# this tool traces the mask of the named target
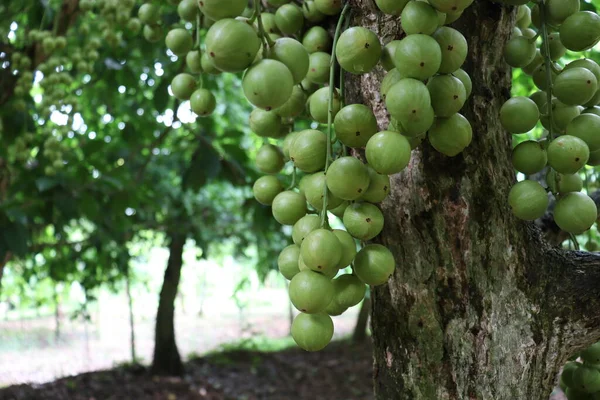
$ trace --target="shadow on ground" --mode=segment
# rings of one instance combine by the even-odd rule
[[[186,378],[161,378],[151,376],[146,368],[140,366],[126,367],[77,375],[41,385],[17,385],[0,390],[0,400],[105,400],[122,399],[183,400],[187,399],[218,400],[372,400],[372,351],[370,343],[358,345],[343,341],[332,343],[322,352],[308,353],[294,347],[276,352],[265,352],[246,350],[234,350],[219,352],[189,361],[186,365]]]

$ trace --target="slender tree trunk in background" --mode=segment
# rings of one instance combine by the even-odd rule
[[[0,260],[0,296],[2,293],[2,281],[4,269],[6,265],[10,259],[12,255],[12,253],[11,252],[7,252],[3,260]]]
[[[152,366],[152,373],[160,375],[179,376],[183,375],[184,371],[183,364],[176,345],[174,323],[175,300],[177,295],[183,261],[183,250],[186,240],[186,235],[178,233],[170,233],[169,257],[164,277],[163,285],[160,293],[158,310],[156,319],[154,355]]]
[[[126,279],[126,292],[128,303],[129,316],[130,332],[130,341],[131,359],[132,363],[136,363],[137,359],[136,351],[135,328],[135,322],[133,304],[133,300],[131,292],[131,285],[130,268],[128,264],[127,268]]]
[[[61,322],[60,301],[56,283],[53,286],[53,296],[55,307],[55,315],[54,313],[55,321],[55,340],[57,343],[60,339],[61,327]]]
[[[371,306],[371,302],[370,297],[365,298],[361,305],[352,337],[352,341],[356,343],[360,343],[364,342],[367,337],[367,329],[370,311]]]
[[[453,158],[440,155],[426,142],[416,150],[406,171],[393,177],[391,196],[382,204],[386,225],[378,240],[390,248],[396,257],[397,269],[387,284],[372,291],[372,324],[375,364],[374,373],[376,398],[388,400],[516,400],[548,400],[558,368],[575,352],[600,338],[600,257],[587,253],[565,251],[549,246],[533,223],[519,221],[511,215],[507,200],[508,191],[516,179],[511,163],[511,136],[501,128],[498,116],[500,107],[510,94],[511,74],[502,57],[502,49],[510,35],[515,18],[515,8],[477,0],[454,25],[469,41],[469,55],[464,68],[473,78],[473,94],[462,111],[473,127],[473,142],[465,152]],[[378,90],[384,72],[379,68],[372,73],[361,76],[347,75],[347,102],[369,104],[376,113],[381,129],[387,128],[388,116]],[[402,37],[398,17],[384,16],[371,0],[353,0],[353,24],[368,27],[379,35],[384,44]]]

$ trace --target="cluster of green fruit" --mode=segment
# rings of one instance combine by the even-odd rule
[[[566,395],[568,400],[596,400],[600,399],[600,341],[587,348],[579,354],[578,360],[571,361],[564,365],[561,375],[559,385]]]
[[[529,8],[524,0],[504,0],[508,4],[518,5],[517,23],[512,36],[504,48],[504,58],[511,67],[520,68],[532,77],[539,90],[528,97],[512,97],[501,107],[500,120],[503,127],[512,134],[526,133],[533,129],[540,120],[548,135],[539,141],[529,140],[517,145],[513,150],[512,161],[516,170],[526,175],[536,174],[549,166],[546,178],[547,190],[537,181],[525,180],[516,184],[509,193],[509,204],[515,216],[525,220],[534,220],[544,215],[549,204],[548,191],[554,194],[557,200],[554,210],[554,220],[561,229],[572,234],[580,234],[588,230],[597,219],[597,209],[593,199],[581,192],[583,185],[579,172],[586,165],[598,165],[600,161],[600,98],[600,67],[594,60],[582,58],[563,66],[559,62],[567,51],[578,52],[593,48],[600,40],[600,16],[592,12],[580,10],[580,0],[548,0]]]

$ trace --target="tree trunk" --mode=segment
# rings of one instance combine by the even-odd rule
[[[57,344],[60,339],[61,329],[61,323],[60,300],[59,295],[58,293],[56,283],[53,285],[54,297],[53,295],[55,307],[55,342],[57,342]]]
[[[356,324],[353,333],[352,337],[352,341],[356,343],[360,343],[364,342],[367,337],[366,333],[369,317],[369,313],[371,306],[371,302],[370,297],[366,297],[361,305]]]
[[[155,335],[155,346],[152,367],[152,373],[160,375],[179,376],[183,375],[184,369],[177,347],[175,338],[174,323],[175,300],[177,295],[183,261],[183,250],[186,239],[185,235],[178,233],[170,234],[169,257],[162,287],[159,299],[159,303],[156,320]]]
[[[133,306],[133,300],[131,292],[130,268],[128,264],[127,268],[126,279],[126,294],[128,302],[129,317],[130,331],[130,340],[131,360],[133,364],[137,362],[136,348],[135,331],[135,322]]]
[[[600,337],[600,264],[599,257],[588,253],[568,252],[550,247],[542,238],[534,223],[522,222],[513,217],[507,203],[508,192],[516,179],[510,162],[511,136],[500,127],[499,109],[510,94],[511,71],[502,58],[502,49],[511,32],[515,17],[515,8],[480,0],[475,2],[453,26],[467,37],[470,47],[465,69],[473,79],[473,92],[462,112],[473,125],[473,142],[463,153],[453,158],[440,155],[427,142],[415,150],[409,168],[392,178],[392,192],[382,205],[386,226],[377,240],[390,248],[396,257],[397,267],[388,284],[372,289],[372,325],[374,344],[376,398],[402,400],[480,399],[485,400],[548,399],[558,369],[574,351],[592,343]],[[362,103],[373,107],[382,130],[387,127],[388,116],[378,90],[384,72],[379,68],[372,73],[360,76],[347,75],[347,103]],[[353,0],[353,24],[372,28],[387,43],[402,36],[398,17],[383,16],[371,0]]]
[[[3,272],[6,265],[10,259],[12,255],[12,253],[8,251],[4,257],[4,259],[0,260],[0,296],[2,292],[2,284]]]

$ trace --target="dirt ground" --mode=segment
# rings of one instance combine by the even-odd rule
[[[321,352],[310,353],[294,348],[272,353],[245,351],[223,352],[189,361],[186,365],[186,377],[182,379],[152,377],[144,367],[129,367],[83,374],[40,385],[19,385],[0,390],[0,400],[114,400],[118,399],[163,400],[293,400],[372,400],[372,364],[371,347],[369,343],[357,345],[345,342],[334,342]]]

